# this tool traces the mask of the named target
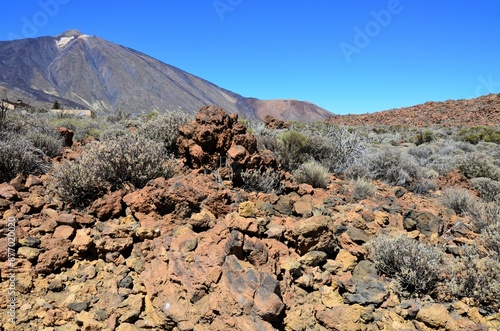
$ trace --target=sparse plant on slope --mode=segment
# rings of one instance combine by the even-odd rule
[[[353,198],[357,200],[361,200],[365,199],[374,195],[376,190],[374,186],[369,180],[362,178],[358,178],[358,179],[351,181],[352,189],[352,194]]]
[[[9,181],[17,175],[22,173],[25,174],[40,174],[50,170],[50,164],[44,157],[44,153],[38,149],[27,139],[17,134],[9,132],[2,132],[0,135],[0,182]]]
[[[500,169],[496,166],[492,162],[491,158],[484,154],[480,153],[468,153],[459,160],[457,164],[457,168],[469,179],[483,177],[490,178],[496,180],[500,177]]]
[[[492,179],[483,177],[473,178],[471,181],[473,186],[479,193],[482,199],[488,202],[498,201],[500,204],[500,182]]]
[[[371,259],[379,271],[398,280],[403,287],[423,293],[429,293],[435,290],[439,282],[443,280],[442,274],[444,262],[444,256],[442,252],[436,248],[406,237],[393,237],[382,235],[371,240],[367,245]]]
[[[162,176],[167,177],[171,176],[172,168],[168,163],[170,159],[162,144],[139,136],[125,136],[117,139],[93,144],[87,147],[77,160],[66,162],[55,169],[54,176],[57,180],[60,196],[66,201],[78,205],[84,205],[108,190],[120,189],[125,184],[131,184],[136,187],[142,187],[150,180]]]
[[[310,160],[301,165],[298,169],[293,172],[294,176],[299,183],[306,183],[311,185],[317,188],[326,188],[329,182],[328,177],[329,173],[327,168],[326,168],[320,163],[314,160]]]
[[[280,194],[284,190],[284,186],[281,180],[279,171],[272,170],[258,169],[253,169],[249,170],[246,170],[240,174],[244,185],[243,187],[248,190],[260,192]]]
[[[192,116],[179,112],[174,112],[161,115],[153,116],[148,120],[139,128],[138,133],[143,136],[151,140],[163,143],[169,152],[174,152],[176,141],[179,136],[179,132],[178,130],[179,126],[186,124],[192,120]]]
[[[457,187],[451,187],[443,190],[441,199],[443,204],[447,207],[454,210],[457,214],[462,215],[470,211],[473,206],[477,201],[476,197],[467,190],[463,188]]]

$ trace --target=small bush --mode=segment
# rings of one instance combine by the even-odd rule
[[[295,179],[300,183],[306,183],[311,185],[317,188],[326,188],[329,182],[328,177],[329,174],[328,169],[318,162],[313,160],[303,163],[298,169],[293,172]]]
[[[161,115],[153,116],[138,129],[139,134],[151,140],[163,143],[166,149],[170,152],[174,152],[177,138],[179,137],[179,126],[183,125],[192,120],[192,116],[178,112]]]
[[[27,139],[32,143],[35,148],[39,149],[46,155],[50,157],[55,157],[61,155],[62,147],[63,142],[61,136],[60,138],[54,129],[54,134],[49,134],[34,132],[27,135]]]
[[[290,170],[294,170],[298,168],[307,158],[307,156],[304,149],[308,142],[309,138],[305,135],[297,131],[293,130],[288,130],[280,134],[277,138],[276,149],[272,151],[277,155],[279,161],[286,169]]]
[[[479,193],[481,198],[486,201],[489,202],[497,201],[500,202],[500,182],[493,180],[489,178],[480,177],[478,178],[473,178],[471,181],[473,186]]]
[[[499,169],[493,163],[491,159],[487,156],[483,154],[479,153],[468,153],[460,159],[457,164],[457,168],[469,179],[483,177],[494,179],[498,179],[500,175]]]
[[[361,143],[361,136],[355,132],[351,133],[347,128],[331,125],[320,125],[318,124],[316,128],[312,127],[308,129],[312,131],[309,135],[311,137],[305,149],[311,157],[321,163],[332,172],[338,174],[344,173],[354,162],[362,157],[364,150]]]
[[[452,294],[457,297],[464,297],[475,298],[480,305],[494,310],[498,308],[500,301],[500,261],[486,257],[482,257],[475,248],[467,247],[463,255],[455,259],[455,263],[452,264],[452,276],[447,284],[450,289]]]
[[[138,136],[125,136],[120,138],[90,145],[80,156],[77,160],[64,163],[55,170],[54,175],[57,181],[60,195],[65,201],[78,205],[84,205],[99,196],[107,190],[113,190],[121,188],[125,183],[140,187],[144,186],[149,180],[163,176],[167,177],[171,175],[171,168],[165,163],[169,158],[162,144]]]
[[[481,232],[481,242],[483,246],[487,251],[488,255],[500,262],[500,220],[495,221],[497,222],[491,224],[484,228]]]
[[[25,174],[40,174],[50,170],[50,163],[44,159],[44,155],[42,151],[37,149],[31,142],[18,134],[10,133],[0,133],[0,182],[9,181],[17,175],[22,173]]]
[[[382,180],[393,185],[404,186],[408,187],[410,184],[410,179],[417,179],[422,176],[421,169],[414,159],[409,155],[396,148],[385,148],[385,149],[377,153],[370,157],[368,166],[373,177],[373,178]]]
[[[375,194],[375,188],[371,182],[363,178],[359,178],[351,182],[352,188],[352,195],[354,199],[358,200],[362,200],[372,196]]]
[[[458,140],[466,142],[473,144],[478,144],[480,141],[491,142],[498,144],[500,144],[500,129],[496,128],[489,127],[483,126],[476,126],[478,127],[473,127],[460,130],[457,136]]]
[[[436,248],[424,244],[406,237],[401,237],[379,236],[369,242],[367,245],[371,259],[379,271],[396,279],[405,288],[419,292],[426,293],[431,292],[435,290],[439,282],[443,280],[442,273],[444,262],[444,256],[442,252]]]
[[[484,229],[493,224],[500,222],[500,204],[494,202],[486,203],[477,201],[471,205],[466,213],[469,217],[476,232],[480,232]]]
[[[462,215],[470,211],[473,206],[476,202],[477,198],[467,190],[462,188],[457,187],[447,188],[448,189],[443,190],[441,200],[444,205],[449,208],[454,210],[457,214]]]
[[[434,132],[428,129],[424,129],[426,130],[419,130],[415,135],[413,139],[413,142],[418,146],[423,144],[432,142],[434,139]]]
[[[252,191],[270,193],[281,194],[284,190],[284,186],[281,180],[281,176],[279,172],[270,170],[266,171],[265,169],[254,169],[250,170],[247,170],[241,173],[241,177],[243,182],[243,187],[248,190]]]

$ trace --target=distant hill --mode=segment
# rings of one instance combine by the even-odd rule
[[[500,94],[491,94],[472,99],[450,100],[442,102],[428,102],[419,105],[367,114],[357,115],[334,115],[328,121],[334,123],[345,125],[404,125],[416,127],[437,125],[442,126],[500,126]]]
[[[99,113],[110,113],[119,109],[132,113],[182,111],[194,113],[203,106],[211,104],[220,106],[232,113],[238,113],[247,118],[263,118],[269,114],[283,120],[311,121],[325,119],[333,114],[308,102],[280,100],[276,101],[265,101],[244,97],[130,48],[118,45],[95,36],[85,35],[76,30],[71,30],[55,37],[44,37],[0,42],[0,90],[2,98],[8,97],[10,101],[19,99],[37,106],[50,107],[55,100],[67,108],[91,109]]]

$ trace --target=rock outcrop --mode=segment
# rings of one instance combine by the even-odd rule
[[[228,114],[223,108],[212,106],[202,107],[197,114],[194,121],[179,128],[180,134],[177,142],[179,153],[186,165],[192,168],[212,171],[218,169],[225,180],[231,178],[238,183],[240,179],[239,175],[244,169],[269,168],[277,168],[276,158],[272,152],[267,150],[261,151],[257,150],[257,141],[253,135],[247,132],[246,128],[243,124],[238,122],[238,114]]]

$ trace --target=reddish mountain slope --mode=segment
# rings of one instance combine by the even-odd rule
[[[443,102],[428,102],[415,106],[378,112],[370,114],[356,115],[335,115],[328,120],[329,122],[346,125],[393,125],[426,126],[436,125],[443,126],[500,126],[500,94],[491,94],[472,99],[450,100]]]

